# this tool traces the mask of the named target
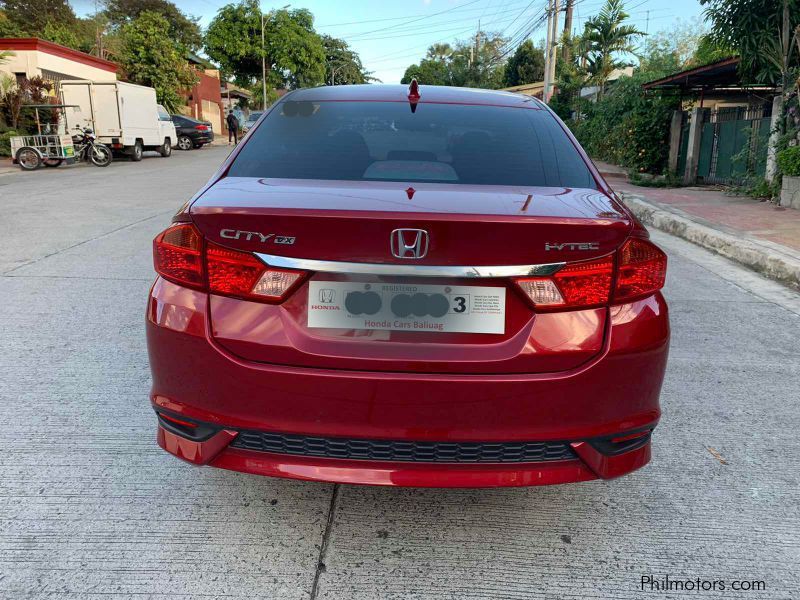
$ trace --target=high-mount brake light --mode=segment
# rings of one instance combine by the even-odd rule
[[[667,266],[667,257],[665,253],[649,241],[637,238],[629,238],[618,251],[618,273],[613,297],[615,302],[634,300],[649,295],[662,288],[665,282]]]
[[[156,237],[153,242],[154,266],[157,273],[166,279],[185,286],[202,289],[205,285],[204,269],[202,253],[202,236],[193,224],[174,224]]]
[[[220,246],[212,242],[206,242],[204,247],[202,235],[192,224],[174,224],[154,239],[154,262],[157,273],[166,279],[185,286],[203,290],[215,294],[266,302],[282,301],[304,278],[305,272],[269,267],[248,252],[243,252]]]
[[[613,254],[599,259],[569,264],[550,277],[520,278],[515,281],[537,308],[573,308],[598,306],[608,303],[612,285],[614,267]]]

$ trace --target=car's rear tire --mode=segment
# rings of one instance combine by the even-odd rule
[[[167,157],[171,156],[172,150],[171,140],[169,138],[165,138],[163,143],[158,149],[159,154],[163,157]]]
[[[178,148],[183,151],[187,151],[193,149],[194,145],[191,139],[187,136],[180,136],[178,139]]]
[[[141,161],[143,157],[143,153],[144,149],[141,140],[137,140],[134,145],[130,155],[132,161],[137,162]]]

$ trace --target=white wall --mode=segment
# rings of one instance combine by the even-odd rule
[[[4,62],[0,64],[0,72],[12,74],[17,73],[25,73],[28,78],[42,75],[42,69],[62,73],[76,79],[85,79],[95,81],[116,81],[116,73],[112,72],[65,58],[39,51],[27,50],[14,50],[12,55]]]

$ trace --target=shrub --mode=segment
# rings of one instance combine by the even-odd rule
[[[18,132],[12,129],[8,129],[6,130],[0,130],[0,157],[7,157],[11,156],[10,142],[10,138],[14,136],[20,135]]]
[[[800,176],[800,146],[793,146],[781,150],[777,155],[777,162],[782,174],[786,176]]]
[[[677,98],[663,97],[653,94],[645,94],[641,87],[642,83],[649,80],[649,76],[636,74],[632,77],[624,77],[617,81],[598,102],[579,101],[579,118],[569,124],[578,139],[592,157],[617,164],[641,173],[662,174],[665,170],[669,152],[669,135],[672,112],[680,107]]]

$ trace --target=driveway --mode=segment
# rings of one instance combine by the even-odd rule
[[[163,157],[149,156],[141,163],[118,162],[105,169],[84,166],[0,176],[0,398],[0,598],[164,598],[519,599],[728,598],[797,598],[800,593],[800,300],[796,294],[675,238],[653,235],[670,255],[670,273],[665,293],[671,305],[673,344],[663,395],[664,418],[654,437],[654,459],[648,467],[620,480],[555,487],[494,490],[393,489],[340,486],[263,478],[187,465],[161,451],[155,444],[155,419],[148,403],[149,375],[143,331],[145,296],[152,280],[151,241],[173,213],[208,178],[228,152],[224,146]],[[642,577],[723,581],[727,590],[679,592],[641,591]],[[730,592],[733,580],[765,582],[763,591]]]

